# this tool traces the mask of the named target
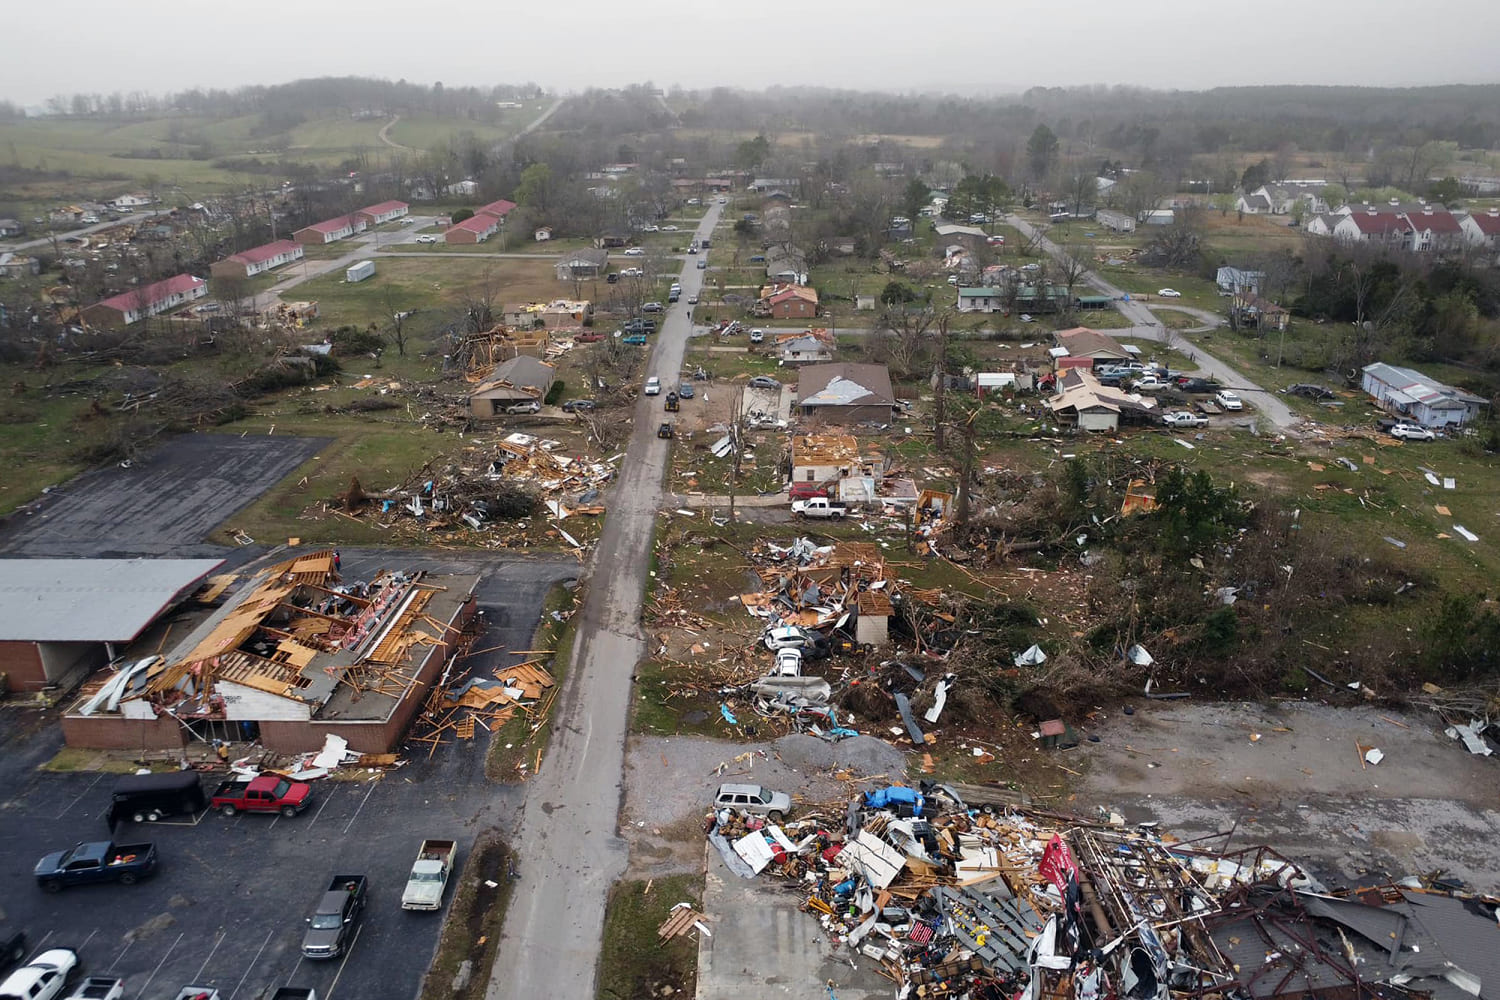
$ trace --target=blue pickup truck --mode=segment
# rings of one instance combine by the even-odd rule
[[[118,845],[110,841],[79,843],[69,850],[54,852],[43,857],[35,866],[34,874],[40,887],[49,892],[58,892],[69,886],[91,883],[113,881],[128,885],[153,872],[157,864],[157,851],[153,843]]]

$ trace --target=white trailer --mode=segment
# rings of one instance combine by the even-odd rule
[[[357,283],[375,275],[375,263],[370,260],[357,262],[346,270],[346,282],[351,283]]]

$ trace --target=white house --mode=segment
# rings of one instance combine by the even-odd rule
[[[1306,232],[1310,235],[1325,237],[1334,237],[1335,228],[1344,215],[1329,213],[1319,213],[1309,218],[1304,227]]]
[[[552,228],[543,226],[545,227],[538,227],[534,232],[534,240],[537,242],[544,242],[552,239]]]
[[[1219,289],[1230,294],[1258,293],[1264,277],[1263,272],[1226,266],[1218,268],[1216,275],[1216,284]]]
[[[112,203],[116,209],[129,210],[150,205],[153,199],[148,195],[143,193],[134,193],[117,196]]]
[[[281,240],[232,255],[211,265],[210,272],[215,277],[251,277],[303,258],[304,250],[302,245],[290,240]]]
[[[959,287],[958,292],[958,300],[957,307],[960,312],[971,312],[992,313],[1004,311],[1004,294],[1001,289],[992,287]]]
[[[1500,209],[1491,208],[1487,211],[1460,217],[1459,224],[1465,241],[1473,246],[1482,246],[1493,251],[1500,247]]]
[[[1362,368],[1362,387],[1384,409],[1401,418],[1431,428],[1439,428],[1460,426],[1472,420],[1487,403],[1485,399],[1430,378],[1415,370],[1382,363],[1375,363]]]

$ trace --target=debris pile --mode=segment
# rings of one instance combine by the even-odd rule
[[[476,726],[490,733],[509,722],[519,711],[529,719],[527,740],[545,723],[557,693],[552,675],[537,659],[496,669],[493,677],[466,677],[454,683],[441,683],[432,690],[417,721],[419,733],[410,738],[414,741],[429,744],[429,756],[442,744],[450,741],[445,734],[461,740],[474,740]]]
[[[469,447],[458,460],[439,466],[429,462],[392,489],[367,493],[356,480],[345,493],[326,503],[325,508],[346,516],[359,517],[370,511],[386,528],[412,521],[428,531],[470,530],[484,533],[502,521],[516,523],[524,529],[539,502],[550,520],[561,521],[574,515],[597,516],[603,514],[602,490],[613,477],[620,454],[601,462],[564,453],[562,443],[517,432],[506,436],[491,448]],[[573,549],[583,544],[559,526],[558,533]]]
[[[1001,998],[1024,1000],[1167,1000],[1202,996],[1240,1000],[1451,998],[1482,995],[1464,988],[1500,945],[1495,899],[1456,892],[1453,883],[1414,880],[1351,894],[1329,892],[1304,869],[1266,846],[1226,853],[1180,842],[1147,824],[1130,831],[1117,816],[1104,824],[1037,811],[999,800],[993,790],[924,784],[918,789],[894,786],[868,791],[846,805],[789,822],[723,808],[706,817],[705,832],[731,871],[746,879],[769,873],[793,884],[834,945],[853,963],[863,957],[899,988],[896,996]]]

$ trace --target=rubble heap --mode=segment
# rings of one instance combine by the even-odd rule
[[[1460,1000],[1482,996],[1480,974],[1490,968],[1500,939],[1495,899],[1411,880],[1350,894],[1329,892],[1304,869],[1265,846],[1224,854],[1176,841],[1148,824],[1134,830],[1026,809],[969,786],[958,788],[925,784],[920,789],[892,786],[871,791],[838,808],[779,825],[729,808],[709,814],[704,829],[730,869],[743,878],[777,875],[803,895],[803,910],[817,917],[835,948],[870,960],[899,987],[897,995],[1056,1000],[1219,998],[1226,1000],[1363,1000]]]

